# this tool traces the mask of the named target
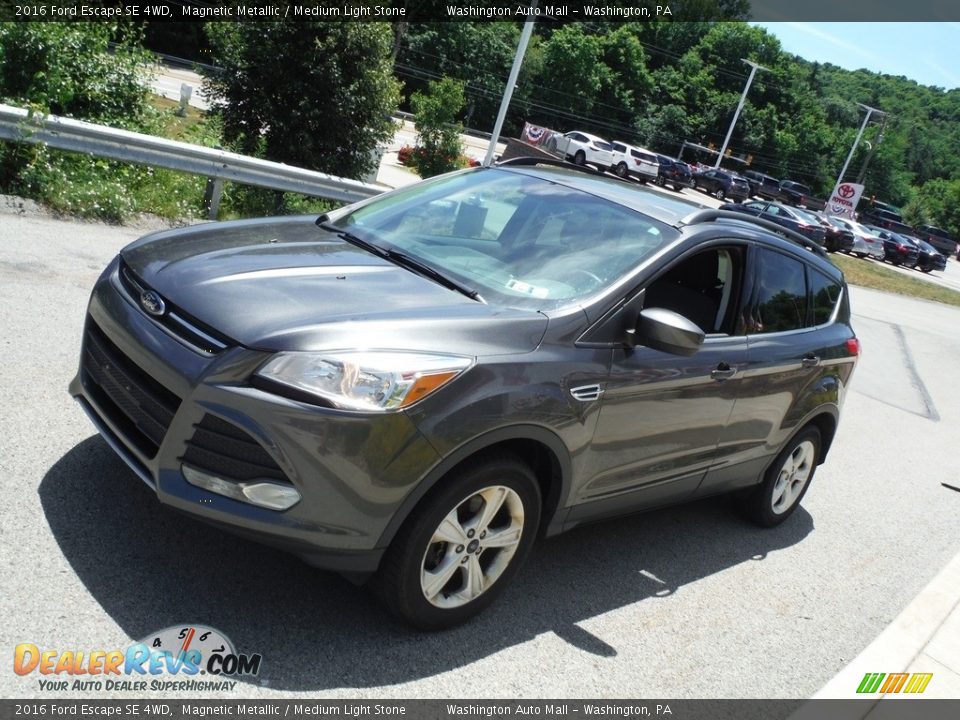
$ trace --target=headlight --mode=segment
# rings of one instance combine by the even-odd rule
[[[263,378],[325,399],[341,409],[383,411],[403,408],[423,398],[452,380],[473,364],[471,358],[459,356],[381,351],[362,352],[303,353],[299,352],[278,353],[255,373]]]

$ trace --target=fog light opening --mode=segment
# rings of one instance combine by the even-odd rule
[[[188,483],[205,490],[239,501],[277,511],[287,510],[300,501],[301,497],[296,488],[267,481],[238,482],[221,478],[185,464],[180,469]]]

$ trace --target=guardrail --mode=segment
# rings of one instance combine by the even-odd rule
[[[0,139],[47,145],[58,149],[91,154],[100,157],[163,168],[207,177],[213,182],[207,194],[211,220],[216,218],[223,181],[228,181],[347,202],[357,201],[382,193],[385,188],[354,180],[220,150],[56,116],[31,114],[27,110],[0,104]]]

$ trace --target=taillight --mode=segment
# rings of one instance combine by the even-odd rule
[[[897,250],[901,252],[905,252],[907,251],[907,247],[906,246],[902,244],[898,244],[896,247]]]
[[[846,340],[846,347],[850,355],[855,357],[859,355],[861,348],[860,341],[855,337]]]

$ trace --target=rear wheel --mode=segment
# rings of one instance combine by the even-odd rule
[[[626,178],[628,174],[628,169],[626,163],[621,162],[615,166],[614,171],[617,176],[621,178]]]
[[[743,508],[747,516],[756,523],[765,527],[773,527],[785,521],[798,507],[812,480],[820,457],[821,439],[819,430],[813,426],[809,426],[792,438],[767,470],[763,482],[745,498]]]
[[[451,627],[466,621],[490,605],[505,588],[527,556],[539,525],[541,502],[537,481],[529,467],[509,456],[491,458],[466,467],[443,481],[443,490],[431,498],[409,518],[387,551],[372,586],[390,611],[421,630],[437,630]]]

